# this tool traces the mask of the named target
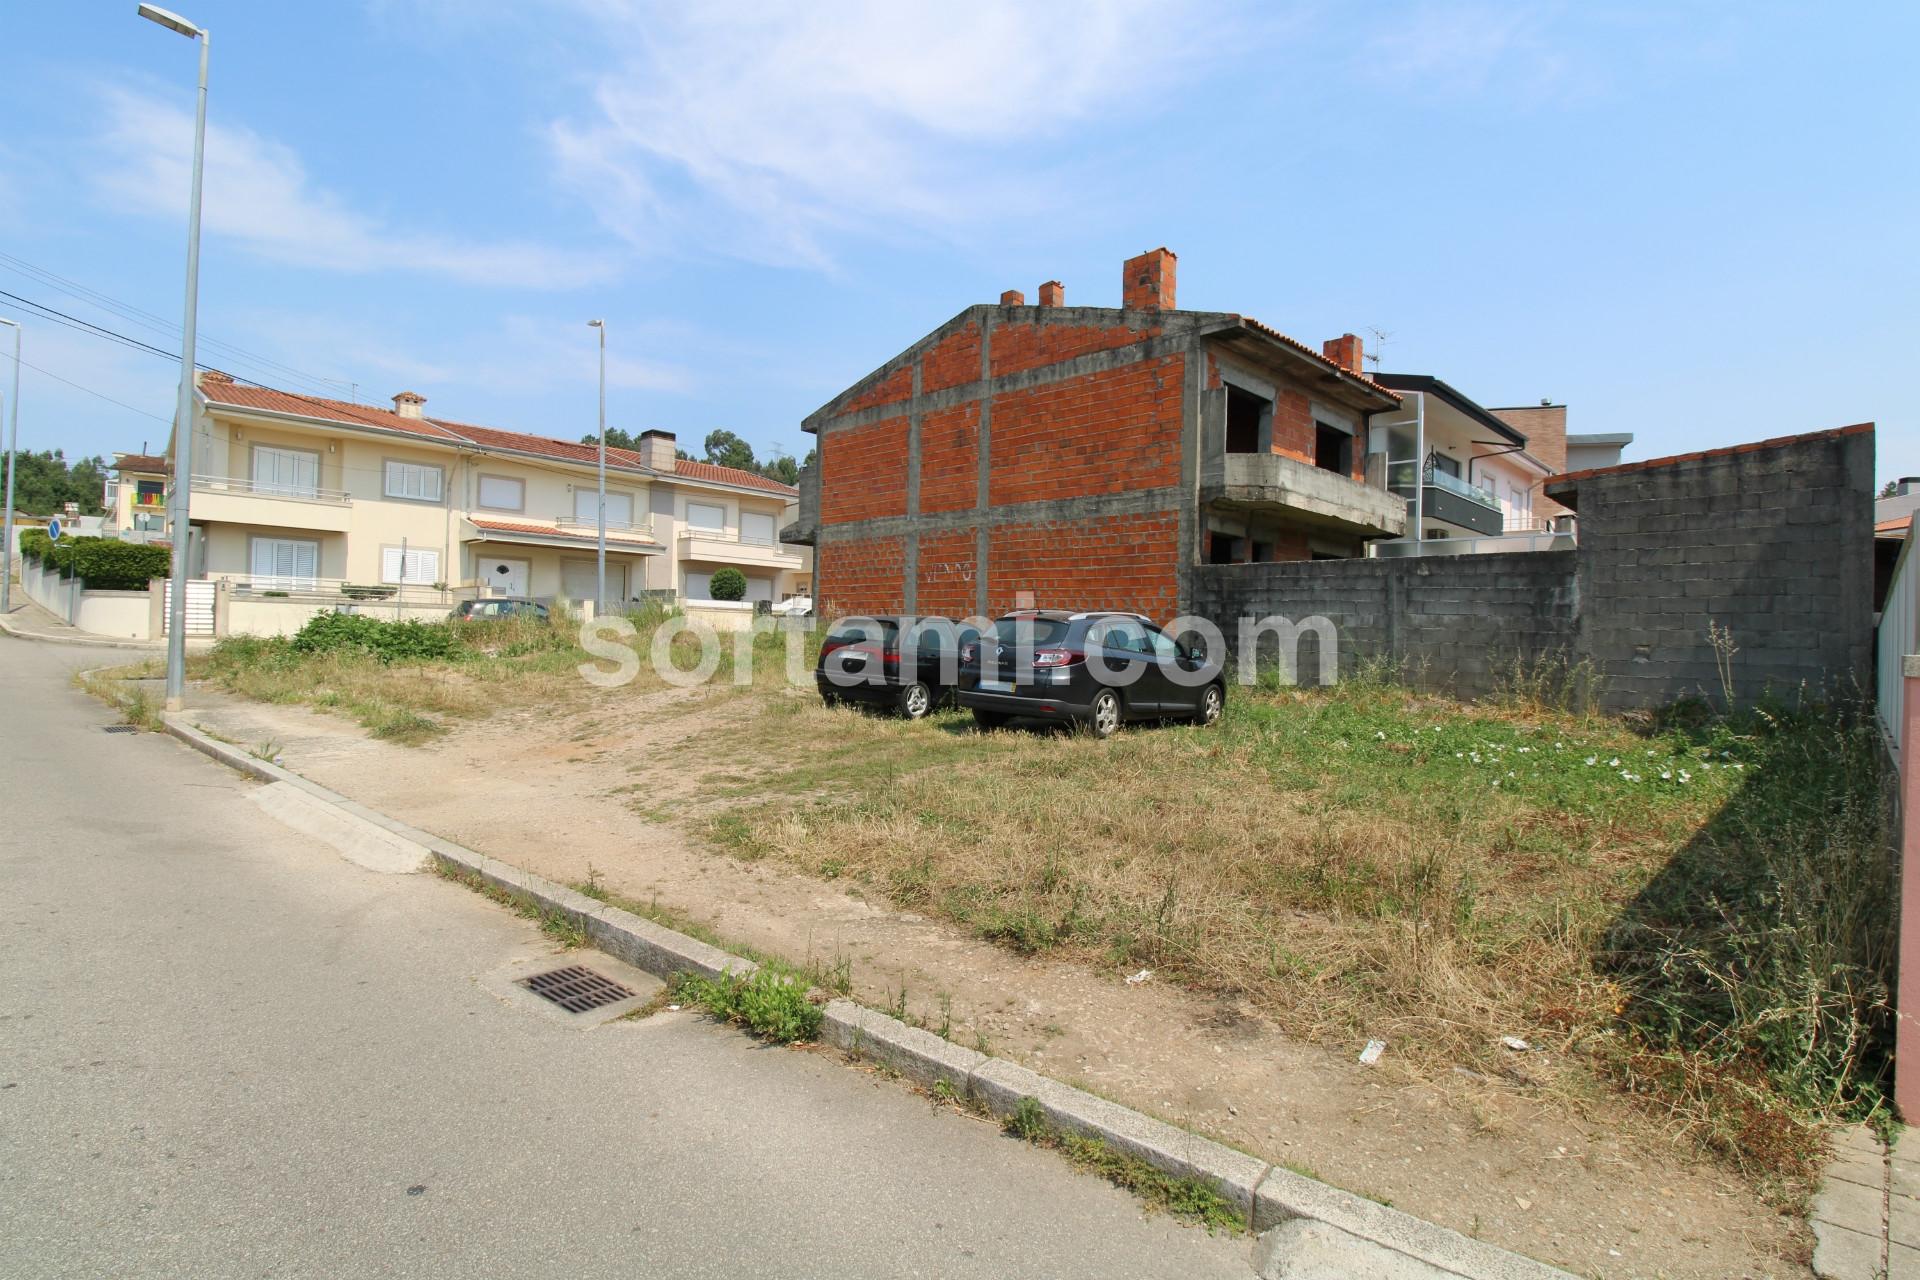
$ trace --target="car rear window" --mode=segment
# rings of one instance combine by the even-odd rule
[[[858,621],[838,623],[828,634],[825,643],[833,645],[867,643],[889,639],[898,631],[898,624],[887,620],[866,619]]]
[[[1044,618],[1003,618],[994,623],[993,634],[997,643],[1011,645],[1027,639],[1036,647],[1057,645],[1065,640],[1071,625],[1064,621]]]

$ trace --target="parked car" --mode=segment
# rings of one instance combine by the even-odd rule
[[[962,648],[957,698],[983,729],[997,728],[1018,717],[1076,724],[1105,739],[1128,720],[1179,717],[1211,726],[1224,713],[1225,682],[1219,669],[1202,651],[1179,642],[1141,615],[1124,612],[1031,610],[1008,614],[997,620],[991,633]]]
[[[771,611],[775,616],[796,617],[811,616],[814,607],[812,598],[807,595],[795,595],[773,606]]]
[[[943,619],[868,617],[841,620],[822,641],[815,684],[828,706],[847,701],[889,707],[910,719],[921,718],[950,699],[964,646],[979,639],[977,630]]]
[[[550,617],[548,607],[534,600],[526,598],[502,597],[464,601],[455,608],[450,616],[450,621],[474,621],[495,620],[512,617],[525,617],[545,621]]]

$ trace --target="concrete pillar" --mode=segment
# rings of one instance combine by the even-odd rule
[[[1920,656],[1903,656],[1903,693],[1899,784],[1900,872],[1898,971],[1896,995],[1895,1099],[1897,1110],[1909,1124],[1920,1119]]]
[[[167,578],[156,578],[149,582],[149,614],[148,639],[162,639],[165,634],[165,616],[164,601]]]
[[[232,583],[230,579],[223,578],[217,581],[214,605],[214,636],[219,637],[227,636],[230,632],[230,611],[232,596]]]

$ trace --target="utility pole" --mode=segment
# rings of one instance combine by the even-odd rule
[[[168,710],[180,710],[184,701],[187,567],[191,545],[189,514],[192,467],[193,412],[200,232],[210,35],[208,31],[165,9],[144,2],[137,7],[138,15],[200,43],[194,153],[190,197],[181,372],[174,431],[174,471],[169,507],[171,565],[165,698]]]
[[[15,530],[14,503],[21,351],[22,327],[17,321],[0,317],[0,325],[10,326],[14,333],[12,391],[5,404],[9,418],[6,465],[4,531],[4,564],[0,566],[0,614],[11,614],[10,589],[11,585]]]
[[[606,404],[605,385],[606,363],[606,328],[603,320],[597,319],[587,323],[598,330],[599,352],[599,427],[596,571],[596,617],[605,612],[607,599],[606,588]]]

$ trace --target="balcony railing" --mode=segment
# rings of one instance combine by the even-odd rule
[[[564,532],[597,535],[598,529],[597,516],[560,515],[554,518],[555,527]],[[622,533],[652,535],[652,518],[650,514],[636,521],[622,522],[609,518],[606,527],[610,534]]]
[[[1482,489],[1459,477],[1438,469],[1430,462],[1421,469],[1425,484],[1475,503],[1495,512],[1502,510],[1499,501]],[[1388,486],[1393,492],[1411,497],[1412,477],[1419,464],[1413,459],[1389,460],[1387,464]]]
[[[296,574],[270,575],[219,573],[210,576],[215,580],[230,582],[234,597],[245,599],[294,599],[310,602],[321,600],[340,605],[444,605],[478,594],[473,588],[412,584],[370,583]]]
[[[223,493],[344,505],[350,502],[351,496],[347,491],[242,478],[195,476],[192,482],[193,492]]]
[[[735,531],[699,528],[690,526],[679,529],[678,536],[680,540],[691,540],[695,539],[724,542],[753,547],[763,547],[773,550],[780,550],[777,534],[766,539],[747,538]]]

